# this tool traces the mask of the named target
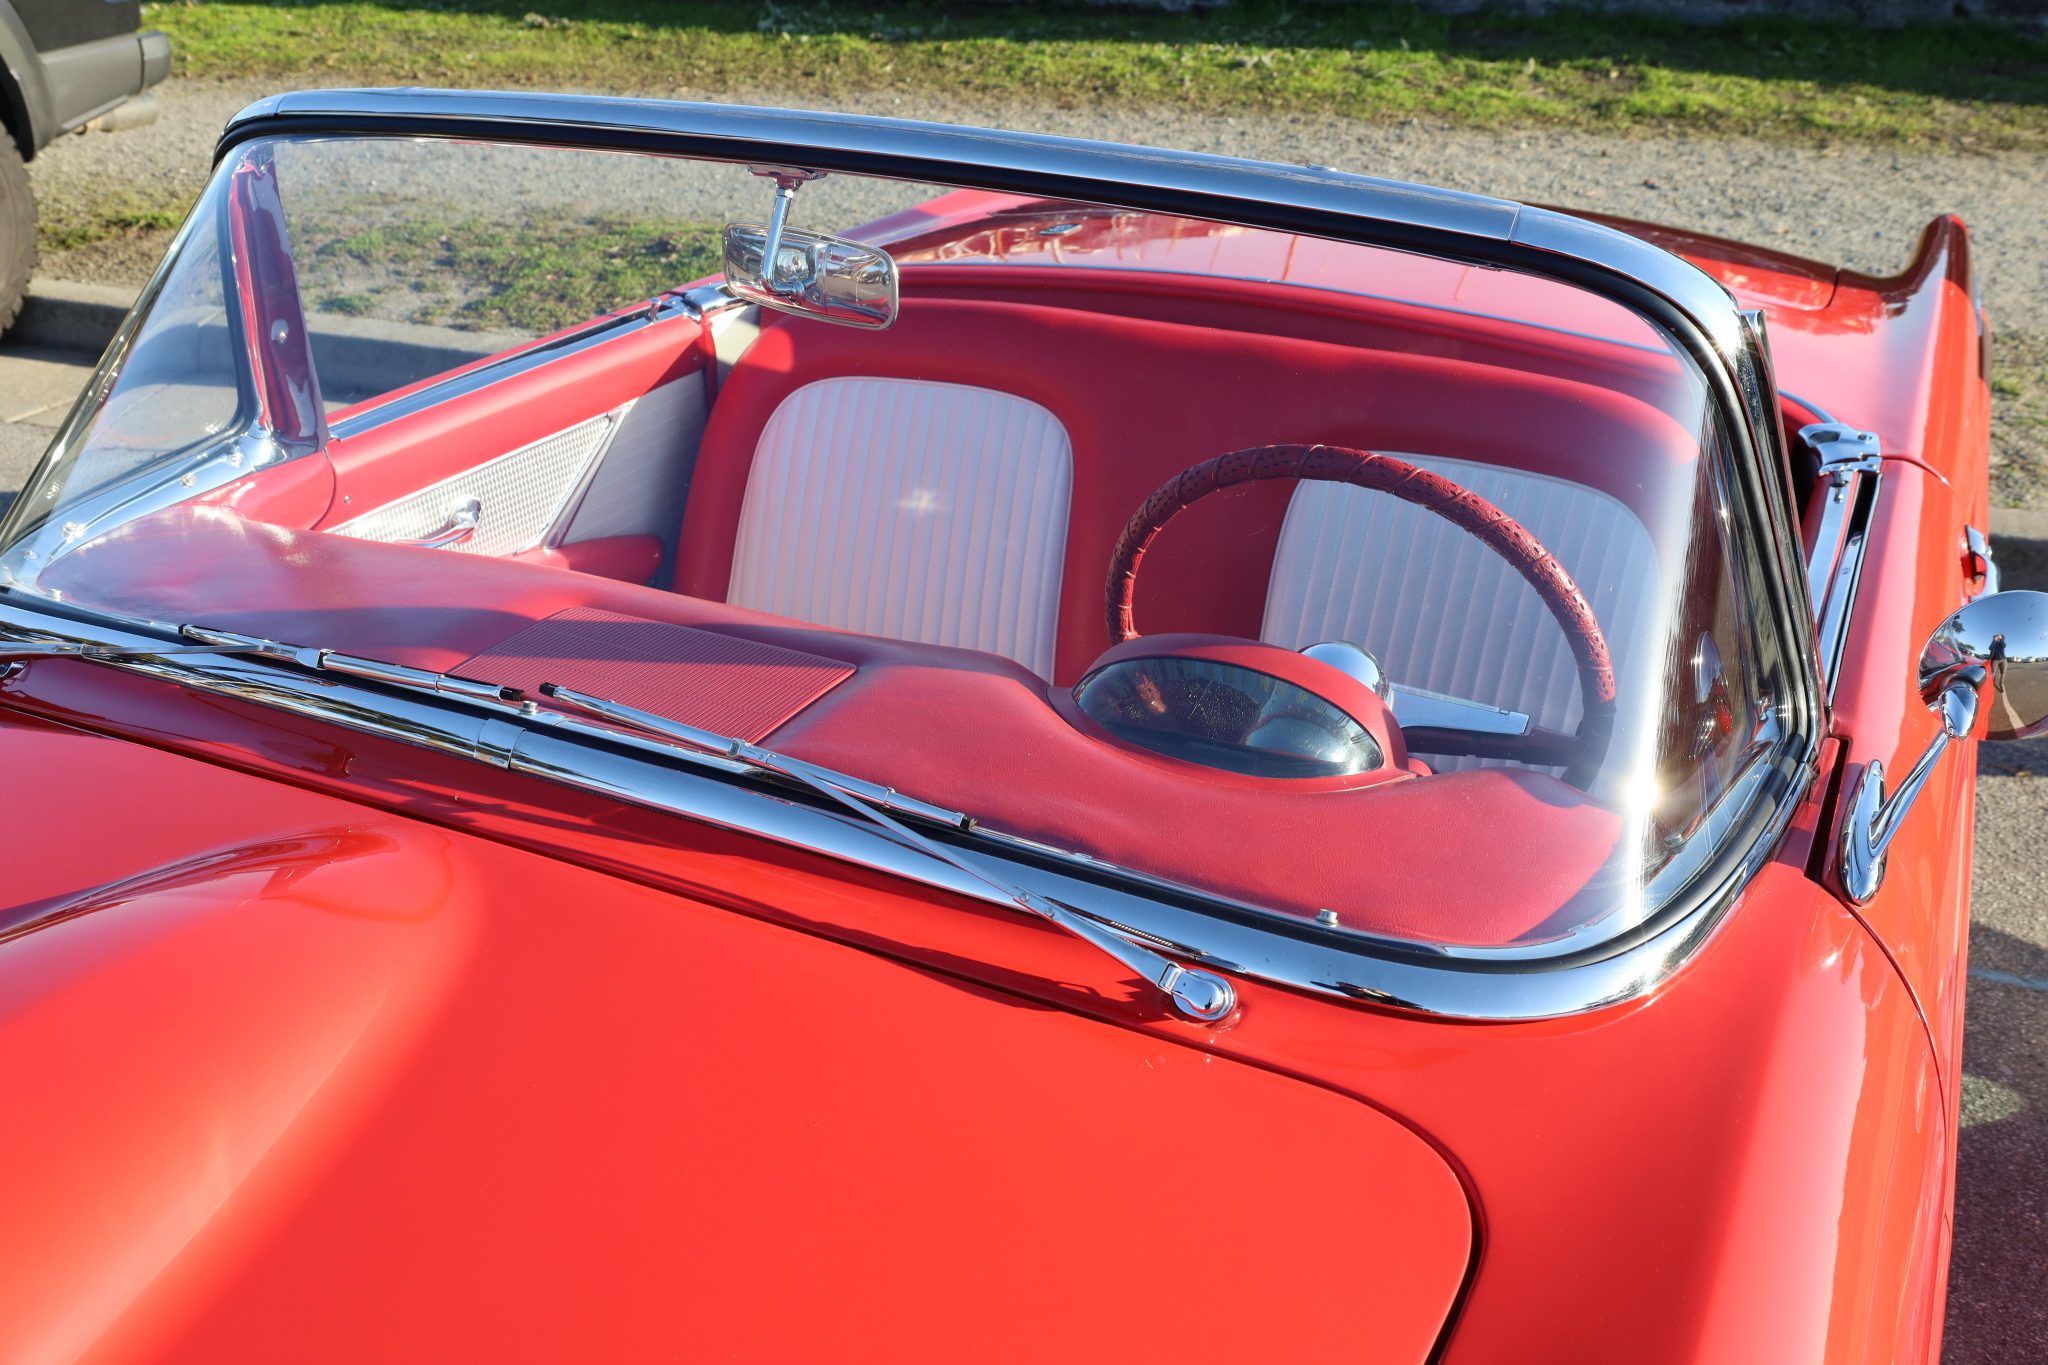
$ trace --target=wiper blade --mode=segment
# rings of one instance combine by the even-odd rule
[[[906,847],[955,869],[992,891],[1003,900],[1051,922],[1092,945],[1163,992],[1180,1015],[1211,1024],[1232,1015],[1237,1005],[1235,989],[1225,978],[1204,969],[1185,966],[1097,921],[991,873],[978,863],[895,818],[899,812],[965,832],[973,827],[970,817],[900,795],[892,789],[796,759],[734,737],[722,735],[627,705],[545,682],[537,690],[557,703],[798,783],[881,828]]]

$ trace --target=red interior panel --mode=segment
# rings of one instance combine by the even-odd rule
[[[1458,457],[1551,473],[1603,489],[1636,510],[1655,531],[1669,504],[1670,480],[1689,470],[1698,442],[1656,408],[1603,385],[1439,355],[1398,354],[1318,341],[1009,302],[920,297],[887,332],[857,332],[799,319],[773,318],[722,386],[706,432],[684,521],[676,587],[693,596],[724,599],[753,451],[771,414],[793,390],[824,376],[865,375],[970,384],[1017,394],[1049,408],[1066,426],[1074,451],[1073,500],[1061,596],[1055,677],[1070,684],[1108,645],[1103,609],[1104,582],[1113,545],[1128,517],[1167,477],[1225,450],[1281,441]],[[1272,556],[1292,487],[1275,484],[1197,510],[1155,547],[1140,607],[1149,629],[1258,636]]]
[[[617,701],[722,734],[758,741],[853,675],[855,669],[841,661],[754,640],[590,608],[570,608],[534,624],[463,664],[457,672],[533,692],[548,681]]]

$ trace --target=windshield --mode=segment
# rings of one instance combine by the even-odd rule
[[[335,649],[532,691],[545,681],[880,783],[1009,835],[1330,930],[1469,954],[1559,952],[1629,930],[1681,893],[1741,823],[1786,693],[1755,636],[1758,556],[1735,529],[1726,454],[1702,374],[1653,324],[1612,300],[1547,278],[1229,222],[882,179],[669,157],[418,138],[259,139],[233,147],[79,408],[0,529],[0,586],[89,607]],[[867,270],[858,325],[823,316],[822,290],[841,261]],[[723,253],[738,239],[755,280],[721,289]]]

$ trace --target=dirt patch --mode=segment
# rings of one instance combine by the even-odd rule
[[[176,229],[143,229],[66,250],[45,250],[41,255],[40,272],[44,277],[140,289],[165,254]]]

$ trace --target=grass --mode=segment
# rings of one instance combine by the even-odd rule
[[[124,191],[97,202],[91,208],[45,207],[39,211],[38,240],[40,250],[46,253],[70,250],[122,237],[147,235],[157,239],[181,223],[189,206],[182,196],[155,194],[145,191]]]
[[[418,6],[387,0],[189,0],[147,6],[147,21],[172,35],[179,72],[190,76],[556,88],[661,94],[772,91],[787,104],[884,93],[1066,105],[1170,103],[1202,112],[1332,114],[1374,120],[1426,117],[1472,126],[1546,126],[1618,131],[1671,127],[1797,140],[1842,139],[2048,149],[2048,41],[1973,22],[1888,32],[1841,24],[1758,19],[1706,28],[1570,9],[1544,16],[1429,14],[1391,3],[1328,4],[1241,0],[1224,10],[1174,14],[1023,5],[690,3],[685,0],[455,0]]]
[[[646,298],[719,269],[719,226],[618,216],[508,224],[477,217],[418,216],[370,227],[294,225],[303,277],[319,311],[477,329],[543,334]]]

